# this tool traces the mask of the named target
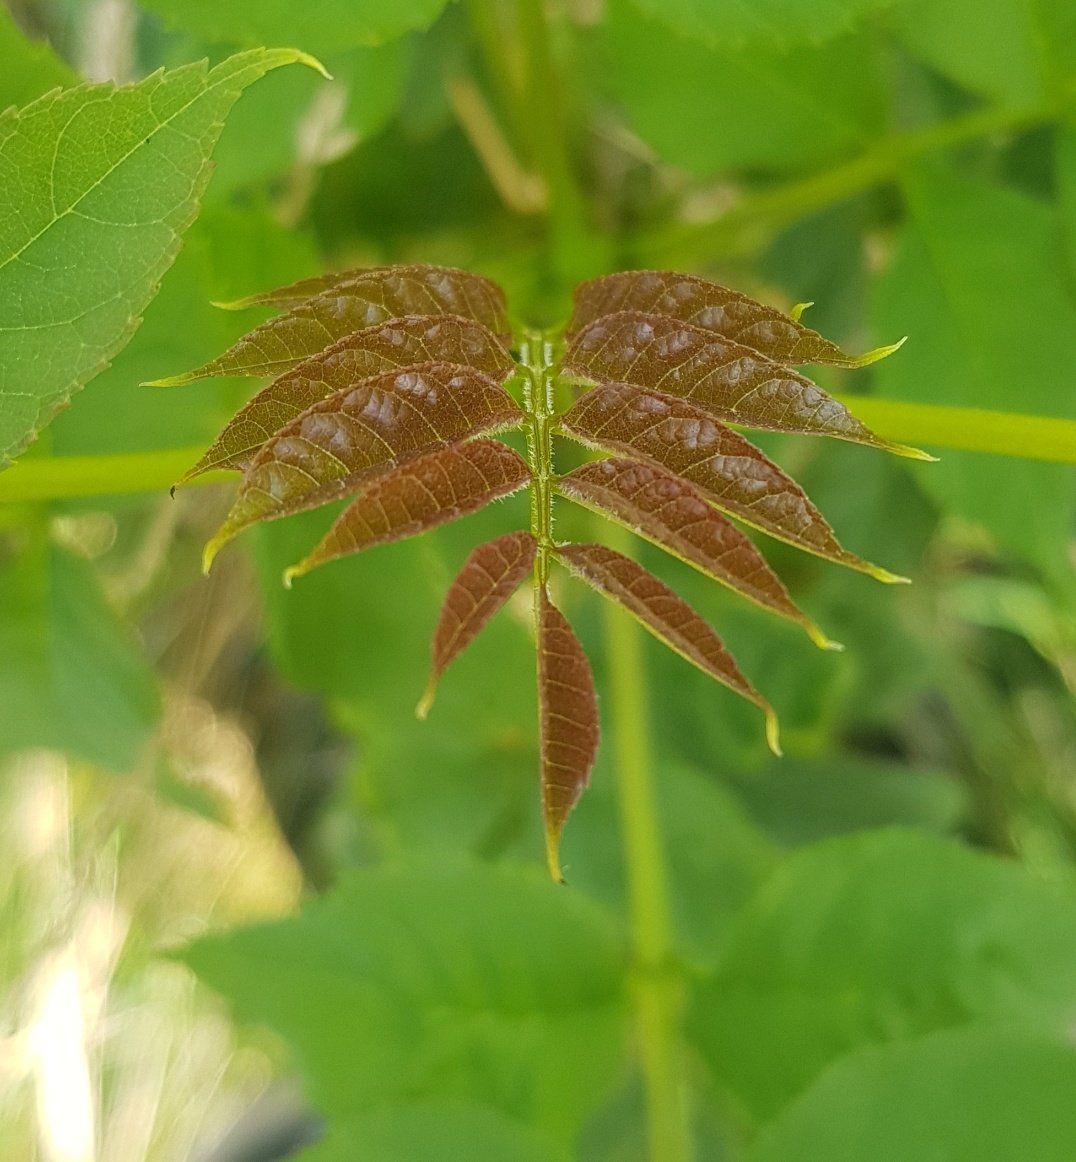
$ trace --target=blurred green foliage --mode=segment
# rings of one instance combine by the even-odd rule
[[[145,318],[124,347],[94,328],[60,378],[115,356],[0,479],[0,752],[48,748],[130,779],[149,771],[157,793],[212,814],[164,723],[178,696],[192,696],[241,723],[279,824],[314,883],[338,882],[297,916],[196,939],[181,955],[245,1023],[275,1029],[327,1130],[310,1159],[611,1162],[1073,1158],[1076,1006],[1076,608],[1073,468],[936,447],[937,466],[791,436],[760,439],[803,484],[849,548],[915,579],[899,592],[774,545],[763,546],[798,601],[847,651],[826,654],[642,544],[637,553],[710,619],[781,716],[787,759],[767,755],[754,712],[648,641],[643,650],[672,951],[660,965],[642,958],[636,884],[625,851],[613,747],[607,745],[563,842],[567,890],[542,880],[529,611],[509,606],[447,675],[428,723],[414,722],[438,600],[472,544],[524,522],[519,497],[430,536],[336,563],[283,592],[279,573],[327,522],[322,512],[264,527],[225,554],[212,581],[197,576],[200,545],[226,506],[228,487],[169,496],[123,476],[123,453],[204,448],[250,388],[233,380],[158,392],[136,386],[209,359],[250,323],[210,305],[329,268],[413,260],[464,265],[501,281],[518,316],[542,326],[561,319],[574,280],[621,266],[685,266],[784,307],[814,299],[806,319],[852,350],[910,335],[898,355],[861,372],[818,372],[827,390],[1076,420],[1076,10],[1063,0],[656,4],[649,0],[256,4],[132,2],[115,28],[102,5],[23,0],[0,12],[0,105],[24,105],[89,68],[125,81],[262,46],[320,53],[335,81],[288,67],[254,84],[227,116],[202,209],[168,273],[152,229],[122,251],[141,280],[123,319]],[[3,502],[22,465],[77,455],[116,460],[115,495]],[[95,269],[116,259],[87,236],[63,251],[63,290],[40,309],[94,308]],[[152,225],[168,214],[155,183],[174,157],[165,149],[105,207]],[[593,596],[569,581],[557,595],[609,689],[605,628]],[[684,1133],[662,1153],[651,1045],[664,1035]],[[24,115],[0,114],[0,240],[22,196],[7,143]],[[590,516],[562,504],[557,529],[583,540],[602,535]],[[53,135],[58,158],[77,144],[89,169],[104,141]],[[14,1158],[34,1133],[19,1116],[0,1140]],[[125,955],[145,960],[148,927],[136,911]],[[646,1026],[645,999],[664,990],[663,1028]],[[2,252],[14,303],[29,272]],[[25,968],[14,959],[1,983],[16,990]]]

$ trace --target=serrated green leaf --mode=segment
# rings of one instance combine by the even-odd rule
[[[988,1159],[992,1162],[1069,1162],[1076,1147],[1076,1105],[1070,1099],[1076,1085],[1076,1050],[1067,1039],[1039,1037],[1022,1030],[969,1028],[935,1033],[906,1043],[862,1052],[841,1060],[761,1134],[749,1156],[751,1162],[858,1162],[935,1162],[939,1159]]]
[[[209,173],[208,160],[227,113],[244,88],[271,69],[294,62],[317,63],[297,51],[258,50],[233,57],[210,71],[199,64],[159,73],[133,86],[90,85],[47,95],[23,109],[0,115],[0,184],[13,194],[0,211],[0,456],[0,467],[10,462],[85,382],[104,367],[132,334],[161,277],[174,259],[181,235],[193,219]]]
[[[1038,881],[1021,867],[920,832],[887,830],[826,842],[791,856],[750,903],[737,922],[715,973],[698,991],[692,1023],[694,1036],[714,1069],[756,1118],[768,1120],[841,1056],[869,1045],[906,1041],[934,1030],[985,1022],[1015,1025],[1048,1037],[1065,1035],[1076,1000],[1076,983],[1070,970],[1076,956],[1076,900],[1070,890]]]
[[[21,105],[34,100],[54,88],[77,83],[77,77],[55,54],[47,43],[30,39],[23,35],[7,7],[0,7],[0,59],[5,63],[0,79],[0,113],[12,106]]]
[[[495,867],[451,861],[347,873],[327,896],[308,905],[299,917],[200,940],[184,956],[205,981],[229,997],[239,1018],[268,1024],[293,1043],[315,1105],[330,1116],[356,1117],[405,1100],[479,1102],[526,1122],[550,1139],[567,1144],[624,1065],[622,947],[607,916],[579,894],[561,891],[542,877],[510,865]]]

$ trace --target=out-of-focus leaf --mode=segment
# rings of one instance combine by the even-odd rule
[[[831,528],[796,483],[749,442],[691,404],[657,392],[645,392],[629,385],[605,384],[584,394],[559,421],[563,430],[585,444],[619,453],[638,454],[696,486],[709,502],[766,533],[806,551],[888,582],[903,580],[841,548]]]
[[[311,407],[276,433],[253,458],[237,497],[223,525],[206,548],[206,568],[222,546],[244,528],[260,520],[275,519],[319,505],[353,492],[358,484],[428,452],[481,433],[508,428],[522,422],[523,413],[503,388],[481,373],[452,364],[434,363],[372,377]]]
[[[345,874],[337,888],[307,906],[299,917],[198,941],[184,956],[203,979],[229,997],[240,1019],[267,1023],[293,1043],[315,1106],[331,1116],[366,1116],[404,1101],[483,1103],[523,1122],[564,1148],[624,1067],[623,950],[609,916],[580,894],[560,890],[538,875],[507,864],[492,866],[443,859],[407,868],[370,869]]]
[[[0,113],[10,106],[21,105],[34,100],[54,88],[78,83],[76,76],[55,54],[47,43],[32,40],[23,35],[6,6],[0,9],[0,59],[5,63],[0,77]]]
[[[805,377],[742,345],[705,329],[666,316],[635,311],[620,311],[594,319],[576,334],[564,358],[564,369],[599,381],[630,383],[684,398],[723,421],[760,429],[835,437],[922,460],[929,457],[915,449],[879,438],[838,402]]]
[[[916,338],[900,359],[881,364],[874,374],[879,393],[905,400],[1072,416],[1076,373],[1076,311],[1058,243],[1058,224],[1050,207],[1015,191],[938,168],[922,168],[908,175],[906,183],[911,219],[899,242],[894,261],[875,284],[874,313],[882,329],[898,320]],[[1076,490],[1076,473],[1064,466],[1010,461],[953,451],[922,477],[922,486],[952,513],[982,524],[1006,548],[1032,560],[1071,587],[1071,567],[1066,557]]]
[[[360,45],[378,45],[411,31],[430,27],[448,0],[364,0],[360,5],[348,0],[306,0],[299,23],[291,0],[235,0],[225,5],[209,0],[144,0],[143,6],[158,13],[179,30],[196,34],[210,40],[253,45],[284,44],[300,40],[303,48],[323,57]]]
[[[782,582],[748,538],[709,505],[692,485],[651,465],[629,460],[605,459],[583,465],[557,480],[557,491],[603,515],[609,515],[710,577],[764,608],[801,625],[816,644],[825,647],[833,645],[816,625],[795,606]]]
[[[1069,1162],[1076,1144],[1076,1104],[1070,1100],[1076,1085],[1076,1051],[1067,1037],[1049,1038],[1020,1029],[966,1028],[935,1033],[904,1043],[866,1050],[839,1061],[760,1135],[749,1155],[751,1162],[858,1162],[935,1162],[939,1159],[988,1159],[992,1162]]]
[[[130,337],[178,249],[180,237],[193,220],[209,173],[208,160],[228,112],[244,88],[268,71],[284,64],[313,61],[294,50],[258,50],[230,58],[211,71],[203,63],[156,74],[133,86],[90,85],[51,94],[0,118],[0,184],[12,192],[0,214],[0,467],[23,449],[86,381],[103,368]]]
[[[611,549],[594,543],[558,546],[557,557],[595,589],[623,606],[654,636],[701,670],[760,708],[765,715],[767,740],[772,750],[779,754],[777,719],[771,706],[750,684],[713,630],[694,610],[666,585],[633,560]]]
[[[675,272],[627,271],[583,282],[574,293],[575,306],[568,330],[572,337],[599,318],[624,311],[663,316],[710,331],[782,364],[827,364],[855,369],[877,361],[894,352],[903,342],[877,348],[861,356],[852,356],[797,320],[738,292],[702,278]]]
[[[586,786],[597,752],[599,737],[597,702],[590,667],[582,647],[565,618],[551,602],[544,585],[538,588],[536,599],[541,788],[549,870],[554,880],[562,881],[559,857],[559,841],[565,822]]]
[[[58,548],[39,544],[30,547],[0,573],[0,753],[31,747],[54,747],[117,771],[132,770],[153,726],[158,708],[153,673],[105,601],[94,573],[85,562]]]
[[[1071,890],[1036,880],[1022,868],[924,833],[893,829],[829,841],[793,854],[762,888],[737,921],[715,975],[698,989],[692,1025],[696,1039],[719,1078],[735,1092],[747,1111],[761,1120],[770,1119],[840,1056],[870,1045],[912,1039],[933,1030],[978,1023],[1013,1024],[1049,1037],[1067,1035],[1076,997],[1071,967],[1076,953],[1076,901]]]
[[[209,470],[225,468],[246,469],[257,450],[285,425],[318,402],[378,374],[421,363],[445,362],[471,366],[502,384],[514,370],[514,363],[495,337],[483,326],[458,316],[416,316],[394,320],[352,333],[286,372],[259,393],[233,417],[204,456],[177,483],[182,484]]]
[[[843,36],[826,44],[801,44],[786,48],[758,43],[746,52],[733,45],[726,31],[708,45],[677,34],[664,23],[660,11],[645,17],[629,0],[608,0],[601,32],[608,83],[634,130],[663,159],[703,179],[746,166],[786,171],[832,162],[864,147],[885,128],[886,100],[877,44],[868,34]]]
[[[277,375],[353,332],[404,316],[455,314],[482,324],[503,338],[508,336],[504,296],[499,287],[480,276],[452,268],[420,265],[354,270],[308,280],[235,302],[232,306],[270,305],[291,307],[286,312],[258,326],[222,356],[191,371],[153,381],[154,386],[178,386],[200,378],[218,375]]]
[[[479,510],[492,501],[512,494],[531,482],[530,468],[517,452],[496,440],[478,439],[447,447],[416,459],[411,459],[371,483],[337,520],[321,542],[303,561],[285,571],[285,583],[328,561],[378,545],[411,537]]]
[[[433,1162],[440,1159],[465,1159],[469,1162],[569,1162],[569,1155],[550,1146],[537,1135],[533,1128],[490,1107],[460,1101],[442,1102],[401,1101],[358,1117],[342,1115],[330,1121],[327,1138],[301,1154],[301,1162],[356,1162],[357,1156],[384,1162]]]
[[[474,639],[515,591],[533,567],[537,549],[536,541],[530,532],[521,531],[507,534],[477,547],[469,556],[449,587],[434,635],[430,675],[427,686],[416,712],[420,718],[425,718],[433,701],[437,684],[446,668]]]
[[[735,0],[634,0],[640,9],[658,18],[688,37],[712,44],[751,44],[752,48],[759,42],[786,45],[804,42],[816,43],[845,31],[875,12],[890,7],[900,0],[824,0],[808,5],[792,0],[754,0],[749,5]]]

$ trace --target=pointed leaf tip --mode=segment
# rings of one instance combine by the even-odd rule
[[[898,341],[892,344],[879,347],[849,361],[845,366],[852,368],[861,368],[879,361],[894,353],[902,347],[907,340],[908,336],[904,336]]]
[[[814,305],[814,301],[809,301],[796,304],[789,310],[789,317],[795,321],[799,321],[804,311]]]
[[[779,736],[779,725],[777,716],[774,710],[767,704],[764,708],[766,724],[765,729],[767,744],[772,753],[778,757],[783,757],[783,751],[780,745]]]

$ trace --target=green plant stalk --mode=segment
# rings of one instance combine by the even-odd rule
[[[554,417],[554,341],[540,332],[527,331],[521,345],[521,361],[526,371],[523,383],[524,409],[528,418],[527,431],[528,457],[534,477],[530,492],[531,504],[531,531],[538,545],[535,567],[536,588],[546,586],[553,547],[552,530],[552,483],[554,475],[551,428]]]
[[[645,1083],[649,1153],[652,1162],[689,1162],[693,1153],[686,1107],[681,1026],[684,997],[684,982],[676,967],[667,873],[649,727],[642,630],[628,613],[611,602],[601,602],[609,670],[609,696],[618,803],[628,881],[633,957],[632,983],[641,1065]],[[603,540],[620,551],[630,553],[632,535],[617,525],[603,525]]]

